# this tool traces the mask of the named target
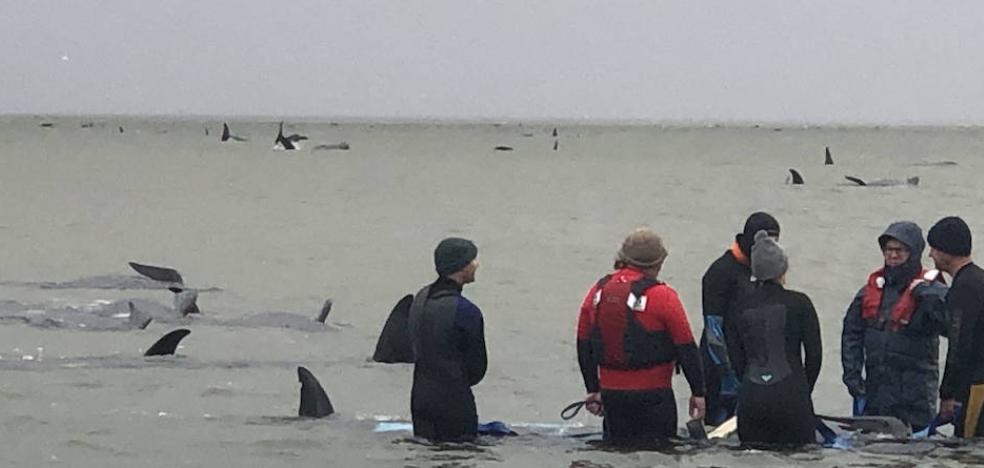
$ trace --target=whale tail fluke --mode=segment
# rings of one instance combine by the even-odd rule
[[[179,272],[172,268],[141,264],[134,262],[128,262],[129,266],[138,273],[148,278],[158,281],[179,284],[183,284],[183,279]]]

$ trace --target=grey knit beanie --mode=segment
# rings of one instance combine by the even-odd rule
[[[769,235],[765,230],[761,230],[755,233],[754,239],[754,243],[751,250],[751,266],[752,274],[757,281],[772,280],[780,277],[787,271],[788,265],[788,260],[781,246],[774,240]]]

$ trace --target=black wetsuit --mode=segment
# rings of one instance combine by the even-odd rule
[[[959,270],[954,277],[946,298],[946,309],[950,325],[949,333],[950,341],[943,381],[940,388],[941,399],[955,399],[963,405],[963,411],[965,416],[976,408],[971,408],[968,401],[971,387],[984,384],[984,316],[984,270],[975,264],[970,263]],[[984,418],[978,418],[972,436],[984,436]],[[964,419],[957,421],[957,434],[962,436]]]
[[[737,241],[729,251],[724,252],[708,269],[702,279],[702,306],[704,321],[704,327],[700,342],[700,347],[706,386],[706,407],[705,424],[716,426],[734,415],[737,392],[737,379],[734,374],[727,349],[725,333],[727,329],[726,323],[738,301],[752,290],[753,284],[750,280],[750,267],[736,258],[735,251],[747,262],[747,258],[737,248]]]
[[[737,411],[739,438],[743,443],[757,445],[799,445],[815,442],[816,421],[812,404],[811,393],[820,371],[822,352],[819,324],[816,312],[809,298],[800,292],[787,290],[775,282],[758,283],[754,291],[742,301],[729,321],[728,347],[733,365],[741,380]]]
[[[438,441],[456,441],[472,439],[476,436],[478,424],[477,410],[471,387],[480,382],[485,374],[487,366],[483,319],[479,308],[461,295],[461,286],[450,279],[442,278],[424,288],[415,296],[409,315],[410,336],[415,359],[411,404],[411,410],[415,436]]]

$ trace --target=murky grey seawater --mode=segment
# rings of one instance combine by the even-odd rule
[[[573,337],[577,308],[588,286],[608,269],[618,240],[632,227],[648,223],[663,233],[671,253],[663,275],[679,292],[699,332],[699,275],[725,248],[749,211],[766,208],[780,219],[791,265],[789,285],[811,295],[821,315],[826,357],[815,397],[818,410],[846,415],[849,401],[839,379],[839,332],[843,310],[880,257],[874,238],[892,219],[909,218],[926,227],[944,214],[962,214],[979,234],[984,226],[979,179],[984,161],[984,132],[976,130],[801,129],[714,129],[560,126],[560,151],[552,151],[551,126],[298,124],[292,129],[312,136],[309,144],[349,142],[351,151],[271,152],[276,123],[234,122],[233,132],[249,137],[249,142],[219,144],[220,123],[209,122],[209,137],[200,122],[100,119],[90,128],[81,128],[82,119],[53,118],[54,128],[39,128],[40,117],[0,119],[0,282],[70,281],[84,276],[128,273],[127,260],[178,267],[189,285],[220,287],[198,299],[205,315],[226,320],[261,312],[290,312],[314,316],[325,297],[336,299],[331,319],[341,327],[324,333],[192,324],[177,358],[145,360],[138,355],[172,326],[153,322],[145,331],[109,332],[49,330],[0,323],[0,466],[144,467],[185,466],[959,466],[984,463],[984,452],[977,448],[937,449],[915,457],[889,447],[860,451],[815,450],[793,454],[681,447],[669,452],[612,453],[549,429],[524,428],[522,437],[487,441],[477,447],[429,447],[408,441],[405,433],[373,433],[374,417],[408,418],[410,368],[366,362],[393,302],[432,278],[431,249],[448,234],[472,237],[479,243],[483,267],[467,292],[485,311],[490,359],[489,375],[476,389],[482,420],[559,424],[558,410],[584,394],[574,359]],[[8,285],[0,287],[0,298],[28,303],[83,304],[99,299],[143,298],[168,303],[171,294],[161,291],[52,290]],[[326,387],[339,414],[322,421],[297,421],[296,365],[308,366]],[[844,185],[844,174],[867,178],[921,176],[920,187],[857,188]],[[570,432],[598,431],[598,420],[581,415]],[[783,185],[790,166],[804,174],[805,186]],[[836,165],[823,167],[823,146],[831,145]],[[958,166],[912,166],[932,160],[953,160]],[[681,406],[686,396],[682,379],[675,383]],[[43,360],[23,361],[40,346]],[[514,145],[513,152],[493,152],[495,145]]]

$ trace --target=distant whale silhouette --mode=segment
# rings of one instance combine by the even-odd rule
[[[514,148],[510,146],[500,145],[501,146],[497,146],[493,149],[496,151],[512,151],[515,149]]]
[[[243,142],[248,140],[246,138],[231,134],[228,124],[223,122],[223,131],[221,137],[221,141],[225,142],[231,139],[231,140],[239,142]],[[206,135],[208,134],[208,130],[206,127]]]
[[[555,139],[558,135],[558,131],[557,128],[553,128],[552,133],[552,135]]]
[[[408,323],[410,310],[413,300],[413,295],[407,294],[396,303],[388,317],[379,336],[372,359],[376,362],[389,363],[414,363],[414,356],[410,341]]]
[[[859,178],[850,176],[844,176],[847,180],[854,183],[859,186],[875,187],[894,186],[900,185],[917,186],[921,180],[918,176],[914,177],[910,177],[903,181],[896,179],[878,179],[869,181],[865,181]]]
[[[54,123],[48,122],[43,122],[39,124],[40,127],[45,128],[52,128],[54,127]]]
[[[939,161],[922,161],[911,164],[911,166],[924,167],[936,167],[955,166],[959,164],[955,161],[949,160],[941,160]]]
[[[350,149],[350,145],[344,141],[337,144],[320,144],[313,147],[311,151],[328,150],[341,150],[345,151]]]
[[[559,146],[559,141],[557,140],[555,140],[553,146],[553,150],[556,151],[558,150]]]
[[[119,133],[122,134],[124,133],[124,129],[123,126],[119,126],[118,129]]]
[[[805,183],[802,177],[799,172],[794,169],[790,168],[789,170],[791,179],[787,179],[787,183],[790,183],[794,185],[801,185]]]
[[[829,147],[825,147],[825,160],[824,164],[827,165],[832,165],[834,164]]]
[[[292,134],[285,137],[283,133],[284,122],[280,121],[278,134],[275,140],[275,144],[274,149],[283,150],[291,150],[300,149],[300,141],[307,140],[307,136],[296,134]]]
[[[175,270],[170,268],[153,266],[130,262],[128,265],[143,276],[125,275],[97,275],[64,282],[12,282],[8,281],[0,282],[0,285],[31,287],[37,287],[43,289],[106,289],[119,290],[142,289],[168,289],[174,287],[189,289],[184,286],[180,274]],[[199,292],[208,292],[219,291],[221,288],[210,287],[206,288],[193,288]]]
[[[178,345],[185,337],[191,333],[189,329],[177,329],[166,334],[152,345],[144,354],[144,356],[150,356],[173,355],[175,352]]]
[[[330,415],[334,413],[334,409],[327,394],[318,380],[306,367],[297,366],[298,379],[301,384],[300,395],[300,401],[298,411],[298,416],[312,418],[322,418]]]

